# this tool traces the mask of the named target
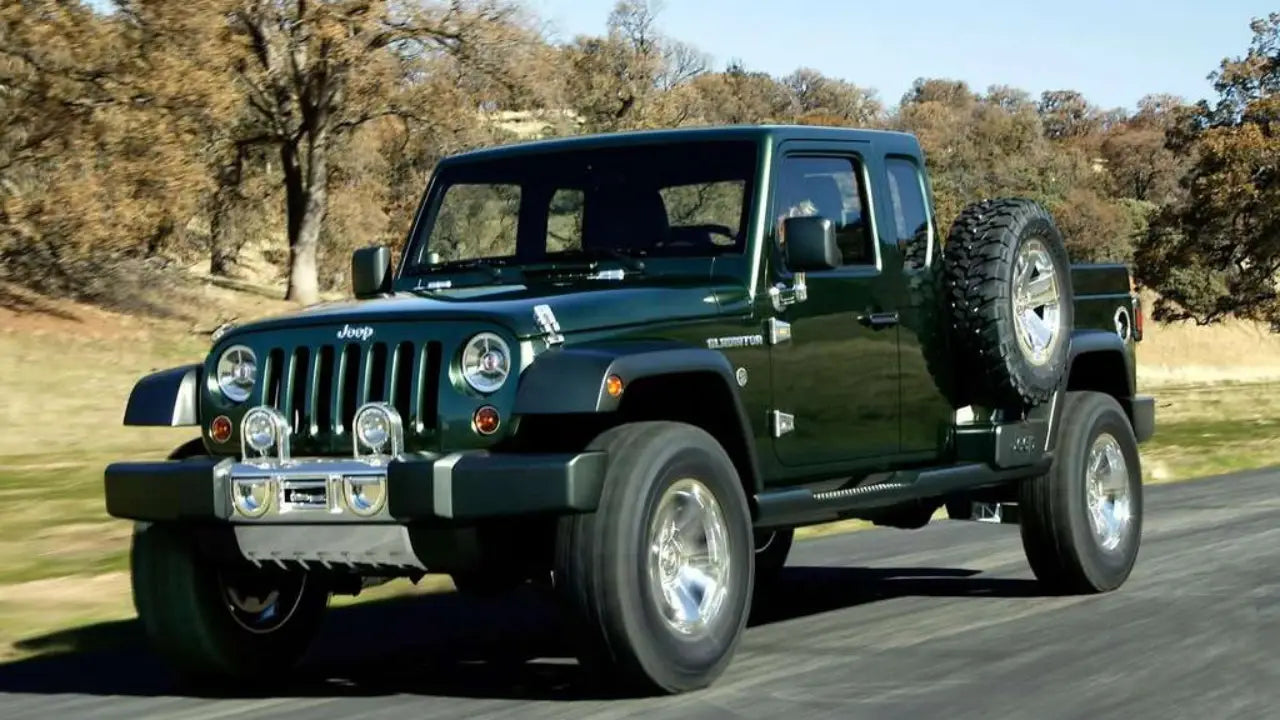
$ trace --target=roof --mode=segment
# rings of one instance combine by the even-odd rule
[[[626,131],[569,136],[516,142],[463,152],[446,158],[443,162],[482,160],[541,153],[660,143],[723,141],[803,140],[888,141],[895,145],[915,141],[911,135],[902,132],[864,128],[808,125],[762,125],[727,125]]]

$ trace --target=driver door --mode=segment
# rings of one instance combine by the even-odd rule
[[[775,259],[786,257],[782,220],[793,215],[819,215],[832,220],[841,250],[842,267],[802,274],[808,296],[786,305],[773,304],[774,322],[790,330],[790,339],[771,344],[774,402],[771,423],[776,458],[784,466],[817,470],[823,466],[875,461],[898,453],[900,413],[897,308],[888,306],[896,296],[888,289],[868,196],[869,175],[856,143],[846,152],[832,152],[829,142],[809,153],[802,146],[782,156],[772,190],[771,226]],[[802,279],[775,261],[771,283],[790,290]]]

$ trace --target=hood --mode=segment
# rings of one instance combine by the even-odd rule
[[[634,282],[625,285],[605,284],[596,287],[544,285],[491,285],[430,291],[399,291],[390,296],[367,300],[346,300],[312,306],[295,312],[238,325],[227,333],[228,337],[249,333],[311,326],[388,321],[406,322],[461,321],[472,320],[494,322],[505,325],[520,339],[541,335],[532,309],[541,303],[550,306],[563,334],[622,326],[700,318],[716,315],[719,309],[716,296],[705,282],[674,284],[668,278],[664,283],[651,285]]]

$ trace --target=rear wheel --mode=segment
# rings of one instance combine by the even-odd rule
[[[606,683],[630,690],[676,693],[709,686],[731,662],[750,610],[754,563],[752,527],[746,498],[733,462],[713,437],[698,427],[678,422],[640,422],[613,428],[600,435],[590,447],[608,453],[609,461],[603,492],[596,512],[562,518],[557,537],[555,573],[557,589],[577,619],[579,654],[583,667]]]
[[[1055,461],[1048,474],[1023,482],[1019,492],[1020,526],[1026,556],[1038,581],[1054,592],[1076,594],[1106,592],[1121,586],[1130,574],[1140,547],[1143,509],[1140,456],[1131,423],[1118,402],[1108,394],[1094,392],[1068,392],[1063,410],[1062,429],[1055,451]]]
[[[199,556],[193,540],[181,530],[167,525],[140,523],[135,529],[131,554],[133,597],[138,616],[152,647],[186,680],[197,684],[231,682],[250,684],[277,679],[280,673],[294,666],[308,648],[323,618],[329,595],[328,587],[315,574],[216,565]]]

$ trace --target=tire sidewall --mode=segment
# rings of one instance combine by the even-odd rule
[[[1078,555],[1081,568],[1094,586],[1105,591],[1119,586],[1128,576],[1135,564],[1142,534],[1143,500],[1140,458],[1134,433],[1126,415],[1112,397],[1098,393],[1089,393],[1077,407],[1079,413],[1065,421],[1077,425],[1070,434],[1067,445],[1058,447],[1064,456],[1058,469],[1059,491],[1065,495],[1060,497],[1067,511],[1071,545]],[[1125,459],[1132,517],[1127,534],[1115,551],[1106,552],[1099,545],[1091,526],[1087,501],[1087,486],[1086,475],[1089,452],[1096,438],[1103,433],[1109,433],[1117,440]]]
[[[630,470],[636,474],[634,508],[625,524],[619,522],[618,551],[611,558],[635,560],[631,562],[614,562],[615,584],[627,639],[644,671],[665,687],[682,687],[703,684],[698,678],[715,678],[728,663],[745,626],[750,609],[754,570],[754,539],[743,493],[731,461],[713,440],[699,432],[676,432],[653,444],[662,449],[648,456],[648,462]],[[726,527],[731,555],[730,590],[711,633],[691,639],[680,635],[666,623],[650,591],[647,544],[649,529],[662,496],[671,485],[683,478],[694,478],[704,484],[719,505]]]
[[[317,631],[328,604],[329,589],[319,576],[310,573],[288,621],[270,632],[256,633],[243,628],[234,618],[224,596],[218,567],[200,556],[193,539],[180,528],[162,524],[136,524],[132,552],[132,579],[135,607],[150,640],[182,676],[197,683],[229,679],[259,681],[290,668],[304,655]]]
[[[1070,261],[1061,235],[1047,218],[1036,216],[1031,219],[1018,235],[1009,260],[1008,297],[1000,306],[1013,350],[1009,357],[1016,358],[1009,369],[1016,377],[1018,385],[1037,395],[1046,396],[1057,389],[1066,368],[1069,349],[1070,332],[1074,325],[1074,302],[1070,272]],[[1051,257],[1056,284],[1059,289],[1059,317],[1058,336],[1054,350],[1048,360],[1040,365],[1033,364],[1025,354],[1018,338],[1013,305],[1016,288],[1016,259],[1023,246],[1036,239],[1043,244]]]

